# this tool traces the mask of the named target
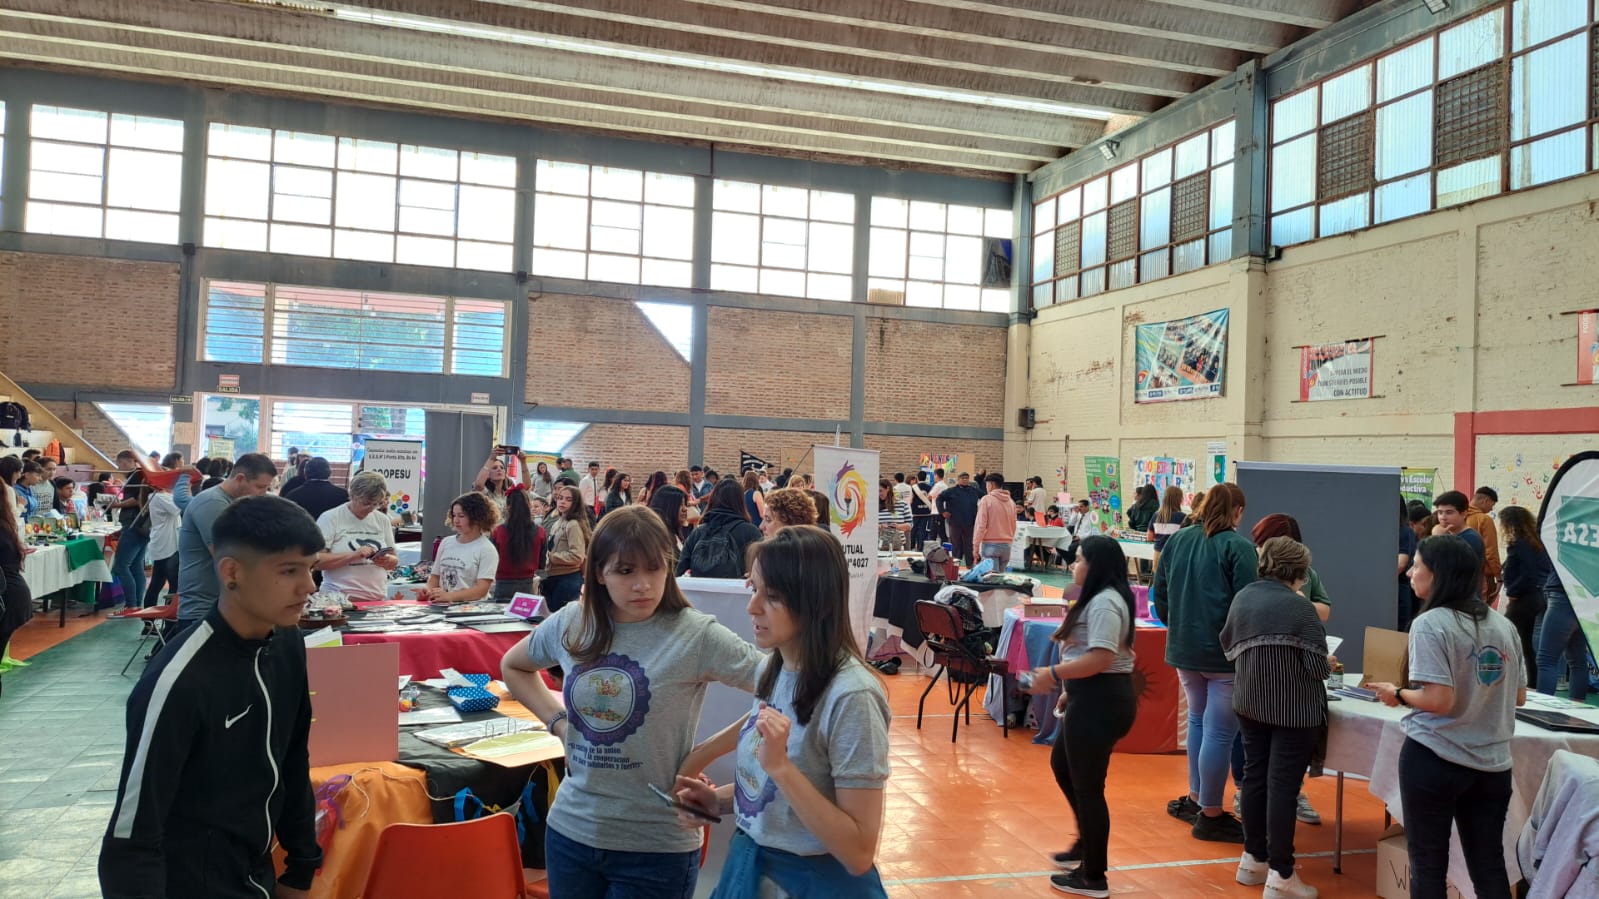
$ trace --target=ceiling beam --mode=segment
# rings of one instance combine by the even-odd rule
[[[1158,3],[1199,11],[1284,23],[1312,29],[1320,29],[1335,23],[1358,7],[1361,0],[1152,0]]]
[[[1165,5],[1127,3],[1122,0],[929,0],[909,0],[914,3],[976,12],[988,16],[1007,16],[1022,20],[1076,28],[1091,28],[1233,49],[1255,55],[1268,55],[1305,36],[1307,30],[1289,24],[1196,10],[1181,10]]]

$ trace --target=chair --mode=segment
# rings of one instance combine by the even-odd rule
[[[917,622],[939,668],[923,693],[918,705],[917,729],[921,728],[925,700],[941,676],[947,672],[951,703],[955,708],[952,742],[956,741],[963,711],[969,725],[971,697],[980,683],[985,683],[990,675],[1004,676],[1009,670],[1005,659],[984,656],[969,650],[963,639],[965,635],[960,619],[954,608],[935,601],[919,600],[914,605]],[[1008,720],[1001,719],[1004,738],[1008,738]]]
[[[163,605],[146,608],[129,609],[113,617],[137,620],[154,625],[150,633],[143,635],[125,664],[120,674],[125,676],[132,663],[143,649],[148,639],[154,637],[156,644],[152,653],[160,651],[166,644],[166,635],[164,623],[177,620],[178,605],[177,598],[174,594],[171,601]]]
[[[510,814],[498,813],[462,822],[430,825],[395,823],[383,828],[362,894],[367,899],[434,899],[445,896],[464,896],[476,899],[523,899],[527,896],[514,818]]]

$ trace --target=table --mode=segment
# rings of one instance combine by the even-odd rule
[[[873,631],[881,630],[889,637],[898,636],[924,668],[930,666],[931,654],[922,650],[925,640],[915,616],[914,603],[921,600],[932,600],[944,584],[920,575],[904,573],[882,577],[878,581],[872,615]],[[1024,600],[1027,595],[1008,585],[958,582],[962,586],[977,592],[985,626],[998,628],[1003,622],[1004,610]],[[1036,583],[1032,589],[1035,596],[1041,589]]]
[[[1138,621],[1134,633],[1135,668],[1133,676],[1138,705],[1133,729],[1114,747],[1117,752],[1144,754],[1172,752],[1182,748],[1186,717],[1182,690],[1175,670],[1164,662],[1167,628],[1147,621]],[[1022,618],[1020,607],[1004,610],[1005,621],[995,653],[1007,659],[1010,674],[1002,679],[992,675],[984,704],[991,717],[1008,712],[999,705],[1016,690],[1014,674],[1053,663],[1059,652],[1052,639],[1062,620],[1054,618]],[[1040,727],[1037,742],[1052,742],[1056,720],[1052,715],[1055,694],[1032,696],[1027,705]],[[1018,624],[1022,632],[1018,640]]]
[[[343,633],[343,642],[348,644],[385,643],[390,642],[399,644],[400,659],[399,673],[418,679],[438,678],[442,668],[453,668],[464,674],[486,673],[498,679],[504,654],[527,634],[514,632],[489,634],[463,627],[454,631],[423,633]]]
[[[1400,722],[1409,709],[1388,707],[1380,703],[1345,699],[1329,705],[1329,732],[1325,769],[1337,772],[1334,870],[1340,869],[1342,844],[1342,800],[1345,775],[1352,774],[1370,778],[1370,792],[1383,801],[1400,824],[1404,821],[1399,789],[1398,756],[1405,739]],[[1599,758],[1599,736],[1553,732],[1517,720],[1512,740],[1513,788],[1503,839],[1504,862],[1514,884],[1521,877],[1515,847],[1554,752],[1561,749]],[[1466,899],[1475,899],[1457,837],[1451,839],[1449,878]],[[1561,710],[1576,717],[1599,724],[1599,708]],[[1359,683],[1360,674],[1346,674],[1346,683]]]
[[[1147,541],[1132,541],[1118,539],[1118,543],[1122,549],[1125,556],[1130,559],[1139,559],[1153,562],[1155,556],[1154,543]]]
[[[1047,547],[1046,561],[1053,559],[1056,541],[1067,536],[1069,532],[1064,526],[1043,526],[1026,522],[1018,522],[1015,536],[1012,543],[1012,566],[1018,561],[1022,561],[1022,569],[1028,571],[1033,570],[1027,563],[1027,551],[1030,546],[1038,545]]]
[[[112,578],[110,567],[104,559],[104,535],[92,534],[73,539],[63,543],[32,548],[23,559],[22,573],[33,597],[40,600],[48,611],[47,598],[52,594],[87,583],[110,582]],[[60,627],[65,627],[67,600],[62,598],[60,610]],[[128,598],[129,606],[137,606],[137,598]],[[89,604],[92,609],[94,602],[91,597]]]

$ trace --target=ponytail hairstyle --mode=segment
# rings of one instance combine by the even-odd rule
[[[517,565],[524,563],[532,551],[535,538],[537,534],[537,525],[533,520],[527,489],[512,488],[506,495],[506,516],[503,524],[506,534],[505,544],[509,561]]]

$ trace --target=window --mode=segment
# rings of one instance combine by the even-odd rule
[[[585,423],[575,422],[536,420],[528,420],[523,422],[523,434],[521,448],[524,452],[535,452],[553,454],[562,454],[566,448],[588,425]]]
[[[354,406],[344,403],[275,400],[270,403],[271,438],[270,453],[273,459],[284,458],[286,449],[291,446],[297,447],[304,453],[325,458],[331,463],[350,463],[352,456]]]
[[[31,140],[29,187],[25,226],[29,232],[176,244],[182,184],[183,122],[175,120],[54,106],[32,106],[30,118]]]
[[[375,405],[360,405],[357,428],[360,435],[373,438],[423,440],[425,436],[425,409],[418,407]]]
[[[153,452],[165,454],[171,450],[172,419],[170,406],[163,404],[153,404],[97,401],[93,404],[132,440],[135,449],[143,456]],[[120,451],[123,447],[102,447],[108,456]]]
[[[502,301],[354,291],[282,285],[215,281],[207,283],[202,358],[211,361],[289,365],[352,370],[417,372],[492,377],[505,377],[505,336],[508,330],[508,305]]]
[[[989,249],[985,238],[1011,238],[1013,213],[1008,209],[993,209],[883,197],[872,198],[868,290],[900,297],[906,305],[927,307],[1007,312],[1010,308],[1009,288],[982,287]]]
[[[851,301],[854,246],[855,197],[851,194],[745,182],[719,180],[714,183],[713,202],[711,284],[712,289]]]
[[[5,123],[5,106],[4,102],[0,102],[0,172],[4,172],[4,149],[5,143],[4,139]],[[3,193],[0,193],[0,208],[3,208]],[[0,191],[3,191],[3,183],[0,183]]]
[[[212,247],[492,271],[509,271],[513,264],[512,243],[515,226],[516,161],[513,157],[317,134],[211,123],[209,132],[204,209],[204,243]]]
[[[1035,308],[1187,272],[1231,258],[1234,123],[1229,121],[1165,147],[1034,205],[1031,302]]]
[[[639,309],[674,350],[686,363],[691,361],[693,338],[693,309],[689,306],[680,304],[639,301],[637,305]]]
[[[691,177],[538,159],[535,169],[535,187],[532,273],[544,276],[686,288],[692,286],[695,180]]]

